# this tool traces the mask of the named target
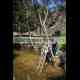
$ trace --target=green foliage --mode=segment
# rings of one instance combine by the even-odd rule
[[[61,34],[61,30],[60,32],[59,30],[55,32],[55,36],[60,36]]]
[[[64,9],[64,6],[58,6],[58,10],[60,11],[64,11],[65,7]]]
[[[26,7],[25,9],[24,5],[22,1],[16,1],[16,5],[14,6],[18,9],[14,9],[15,13],[15,21],[14,19],[15,23],[16,24],[18,25],[12,27],[15,27],[14,31],[15,30],[19,32],[25,32],[30,30],[31,31],[35,29],[39,26],[41,26],[40,23],[38,13],[39,13],[44,16],[43,13],[44,9],[45,10],[47,9],[45,7],[33,6],[35,7],[29,5],[32,4],[31,1],[26,1]]]
[[[58,37],[58,47],[61,48],[63,44],[66,44],[66,40],[65,36],[62,36]]]
[[[62,44],[61,47],[61,49],[65,49],[66,48],[66,44]]]

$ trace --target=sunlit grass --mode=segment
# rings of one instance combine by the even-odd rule
[[[63,45],[61,44],[66,44],[66,36],[60,36],[58,39],[58,46],[59,48]]]

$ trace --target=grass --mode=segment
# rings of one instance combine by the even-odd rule
[[[35,51],[31,50],[24,50],[26,51],[22,51],[21,54],[18,50],[17,52],[15,51],[18,55],[19,56],[16,56],[13,62],[13,67],[14,65],[13,70],[13,71],[15,75],[14,75],[16,79],[17,80],[29,80],[27,79],[31,78],[31,80],[48,80],[48,77],[51,77],[62,76],[64,73],[63,69],[59,68],[61,69],[56,69],[54,66],[48,65],[46,67],[44,71],[44,72],[39,75],[38,73],[40,72],[36,71],[36,67],[38,63],[39,59],[39,55],[38,54],[37,55]]]
[[[62,44],[65,44],[66,42],[66,36],[62,36],[58,37],[58,47],[60,48]]]

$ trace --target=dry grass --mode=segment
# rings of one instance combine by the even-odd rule
[[[39,55],[37,55],[35,51],[33,51],[29,50],[31,51],[26,51],[22,52],[19,56],[17,56],[15,61],[14,62],[14,72],[16,80],[48,80],[48,77],[53,77],[62,76],[64,73],[63,69],[59,68],[60,69],[55,68],[54,66],[48,65],[45,67],[43,68],[45,68],[43,72],[44,73],[38,74],[40,72],[36,71],[36,67],[38,63],[39,59]]]

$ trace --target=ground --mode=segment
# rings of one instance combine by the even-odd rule
[[[44,66],[44,70],[40,75],[39,73],[36,69],[37,64],[38,66],[39,57],[40,57],[35,51],[31,50],[27,50],[23,51],[16,51],[18,52],[15,51],[16,54],[17,52],[17,57],[15,57],[15,59],[13,61],[13,76],[14,76],[16,80],[58,80],[56,79],[52,79],[60,76],[63,76],[64,74],[64,70],[62,68],[58,68],[58,69],[53,66],[49,65],[48,64],[45,68]],[[51,79],[49,78],[54,77]]]

